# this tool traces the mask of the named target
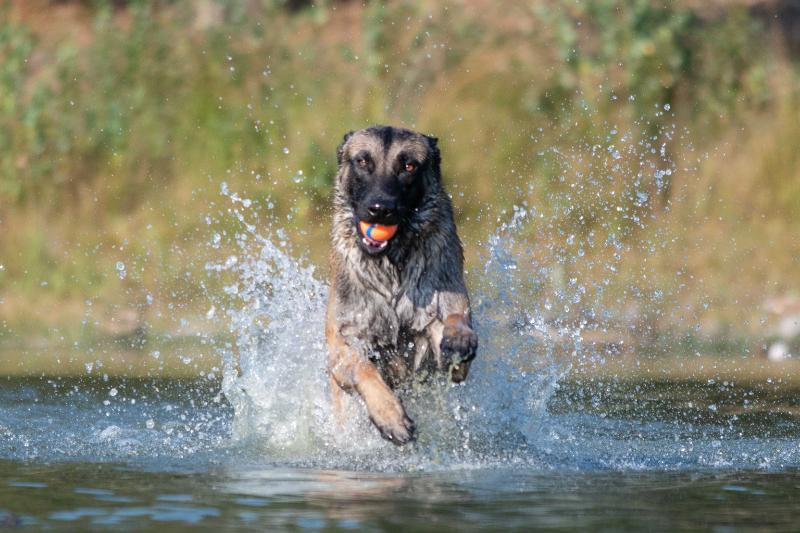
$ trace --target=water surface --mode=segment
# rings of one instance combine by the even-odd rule
[[[451,440],[422,436],[431,429],[423,416],[419,445],[403,449],[381,446],[366,458],[355,441],[347,448],[324,451],[314,447],[277,449],[252,438],[233,439],[234,409],[218,393],[219,383],[208,381],[126,380],[3,380],[0,389],[0,520],[1,526],[53,531],[247,529],[331,530],[370,529],[434,530],[563,528],[672,530],[680,528],[714,530],[793,529],[800,518],[797,497],[800,492],[800,421],[793,412],[794,394],[782,397],[771,389],[682,382],[658,383],[569,382],[557,388],[534,434],[525,439],[509,434],[505,446],[476,446],[459,460],[457,450],[444,450]],[[753,415],[732,408],[747,398]]]

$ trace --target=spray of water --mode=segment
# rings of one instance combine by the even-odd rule
[[[323,321],[327,295],[326,284],[315,276],[314,269],[291,255],[290,247],[280,233],[266,235],[247,219],[248,211],[237,196],[222,188],[234,205],[231,212],[241,223],[241,231],[234,235],[241,254],[207,266],[210,271],[234,275],[224,291],[235,301],[226,311],[237,342],[224,352],[225,365],[223,391],[235,409],[234,436],[272,459],[307,464],[389,469],[431,467],[458,464],[480,465],[530,456],[525,452],[538,431],[548,399],[565,369],[553,362],[543,326],[533,309],[523,308],[524,291],[502,289],[523,286],[516,274],[520,269],[508,249],[526,214],[521,210],[490,239],[483,274],[486,290],[476,290],[477,328],[483,342],[481,353],[466,384],[457,386],[443,382],[416,386],[403,400],[419,428],[419,441],[403,451],[382,440],[369,422],[360,401],[352,397],[343,425],[332,419],[329,407],[329,384],[325,370],[326,352]]]
[[[327,286],[303,260],[292,253],[291,242],[276,224],[255,223],[264,207],[241,197],[223,184],[222,193],[230,203],[228,215],[236,220],[239,229],[229,236],[239,253],[206,266],[208,270],[231,281],[224,287],[229,300],[222,304],[236,342],[222,348],[225,362],[223,392],[235,409],[234,438],[266,457],[298,464],[391,469],[426,468],[539,461],[537,444],[548,422],[546,406],[572,364],[592,357],[582,346],[582,330],[603,324],[598,310],[605,285],[562,276],[564,265],[578,261],[589,247],[621,248],[620,237],[613,230],[591,231],[577,239],[570,232],[560,241],[543,244],[550,253],[544,260],[529,237],[579,206],[554,197],[555,210],[546,216],[523,203],[501,219],[482,246],[482,268],[472,276],[472,290],[481,349],[467,383],[458,386],[442,382],[417,386],[403,398],[419,429],[419,441],[401,451],[379,438],[358,399],[351,399],[343,425],[331,419],[323,321]],[[651,193],[664,186],[663,178],[674,171],[663,150],[656,151],[657,139],[638,141],[614,131],[602,140],[567,152],[551,149],[547,154],[559,168],[562,182],[569,179],[584,197],[616,186],[621,192],[602,200],[642,227]],[[607,264],[611,276],[615,265]],[[223,238],[216,234],[215,245]]]

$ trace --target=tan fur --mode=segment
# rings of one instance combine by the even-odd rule
[[[340,411],[343,392],[356,392],[363,400],[371,419],[383,437],[399,445],[413,440],[415,428],[393,390],[416,374],[444,371],[456,382],[464,381],[477,348],[477,337],[471,327],[470,303],[463,277],[463,251],[457,236],[449,196],[442,190],[436,139],[405,130],[387,127],[375,127],[347,135],[337,153],[339,165],[335,188],[331,260],[331,284],[326,323],[334,411]],[[364,248],[356,227],[369,206],[387,196],[398,201],[399,230],[383,254]],[[400,182],[405,162],[415,161],[417,171],[412,182]],[[369,166],[356,167],[357,158],[369,158]]]
[[[335,414],[340,415],[343,401],[341,395],[346,391],[355,391],[363,398],[371,419],[380,428],[392,428],[391,433],[384,433],[387,439],[393,440],[395,435],[410,437],[414,425],[406,415],[402,405],[382,377],[375,365],[362,357],[344,341],[343,337],[338,332],[338,327],[330,310],[331,305],[329,302],[329,311],[326,323],[326,335],[329,351],[329,369],[332,379],[331,393]]]

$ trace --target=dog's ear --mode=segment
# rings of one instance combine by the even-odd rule
[[[337,162],[340,167],[342,163],[343,154],[344,150],[344,146],[346,143],[352,136],[354,132],[349,130],[343,137],[342,141],[337,148]]]
[[[430,160],[431,167],[434,171],[438,178],[440,174],[440,164],[441,160],[440,151],[438,147],[438,138],[428,135],[424,135],[427,141],[429,146]]]

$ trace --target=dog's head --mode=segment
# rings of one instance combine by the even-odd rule
[[[398,233],[408,232],[414,227],[426,203],[437,197],[440,190],[440,157],[436,138],[414,132],[410,130],[385,126],[374,126],[359,131],[347,133],[337,151],[338,169],[336,185],[336,195],[339,206],[351,211],[359,246],[367,255],[376,256],[387,251],[397,237],[381,242],[373,240],[363,234],[360,222],[399,227]]]

